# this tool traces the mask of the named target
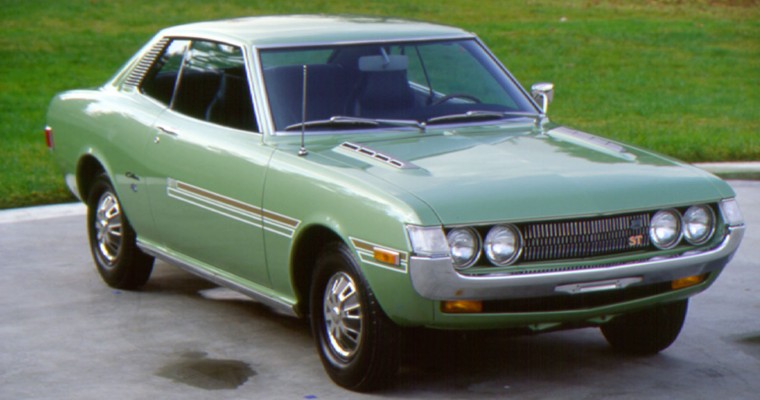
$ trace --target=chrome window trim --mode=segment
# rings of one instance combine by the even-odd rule
[[[246,45],[243,48],[249,85],[252,97],[252,101],[259,131],[256,133],[262,136],[272,136],[274,131],[274,122],[271,116],[271,112],[267,95],[264,86],[263,71],[261,66],[259,53],[255,47],[251,47]]]
[[[377,44],[386,43],[391,45],[394,44],[409,42],[431,42],[464,39],[477,39],[477,36],[470,34],[458,34],[454,35],[428,36],[415,37],[417,36],[402,37],[390,39],[381,39],[373,40],[369,39],[361,40],[353,40],[326,42],[327,41],[309,42],[283,43],[273,44],[254,44],[252,47],[256,50],[289,49],[288,48],[294,49],[308,47],[325,47],[338,46],[372,44]]]

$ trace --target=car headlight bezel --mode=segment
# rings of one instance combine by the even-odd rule
[[[689,207],[682,215],[684,237],[686,241],[692,245],[700,245],[706,243],[712,238],[715,231],[716,221],[716,217],[712,208],[706,205],[697,205]]]
[[[659,210],[653,215],[650,221],[649,234],[651,243],[660,250],[667,250],[676,247],[680,242],[683,235],[683,223],[681,215],[677,210],[673,209]]]
[[[515,226],[510,224],[495,225],[490,229],[483,243],[483,248],[487,259],[494,265],[500,267],[511,265],[518,259],[522,251],[522,236],[519,229]],[[512,251],[506,255],[500,255],[498,248],[500,246],[512,247]],[[509,242],[504,241],[505,237]]]
[[[454,268],[458,270],[464,270],[474,265],[479,259],[482,252],[482,240],[480,234],[474,229],[470,227],[461,227],[452,229],[445,235],[449,246],[449,252]]]

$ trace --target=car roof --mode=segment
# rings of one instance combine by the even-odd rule
[[[468,37],[475,35],[461,29],[442,25],[401,19],[343,15],[280,15],[278,16],[264,16],[192,23],[164,29],[159,35],[164,36],[206,37],[243,43],[258,47],[271,47],[339,43],[397,40],[427,40]]]

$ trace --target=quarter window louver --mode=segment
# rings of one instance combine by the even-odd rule
[[[156,43],[144,57],[140,61],[130,73],[125,80],[123,86],[126,88],[135,88],[140,86],[145,75],[152,66],[158,57],[164,49],[169,41],[169,38],[164,38]]]

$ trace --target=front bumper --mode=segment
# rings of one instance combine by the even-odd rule
[[[495,300],[542,297],[563,294],[584,293],[594,291],[620,289],[633,285],[645,285],[669,281],[685,277],[710,273],[719,273],[730,260],[743,238],[745,227],[741,225],[728,228],[727,234],[721,243],[713,249],[693,254],[688,254],[662,259],[653,259],[611,267],[525,275],[469,276],[458,273],[453,267],[450,258],[436,258],[410,257],[409,272],[412,284],[417,293],[424,298],[432,300]]]

